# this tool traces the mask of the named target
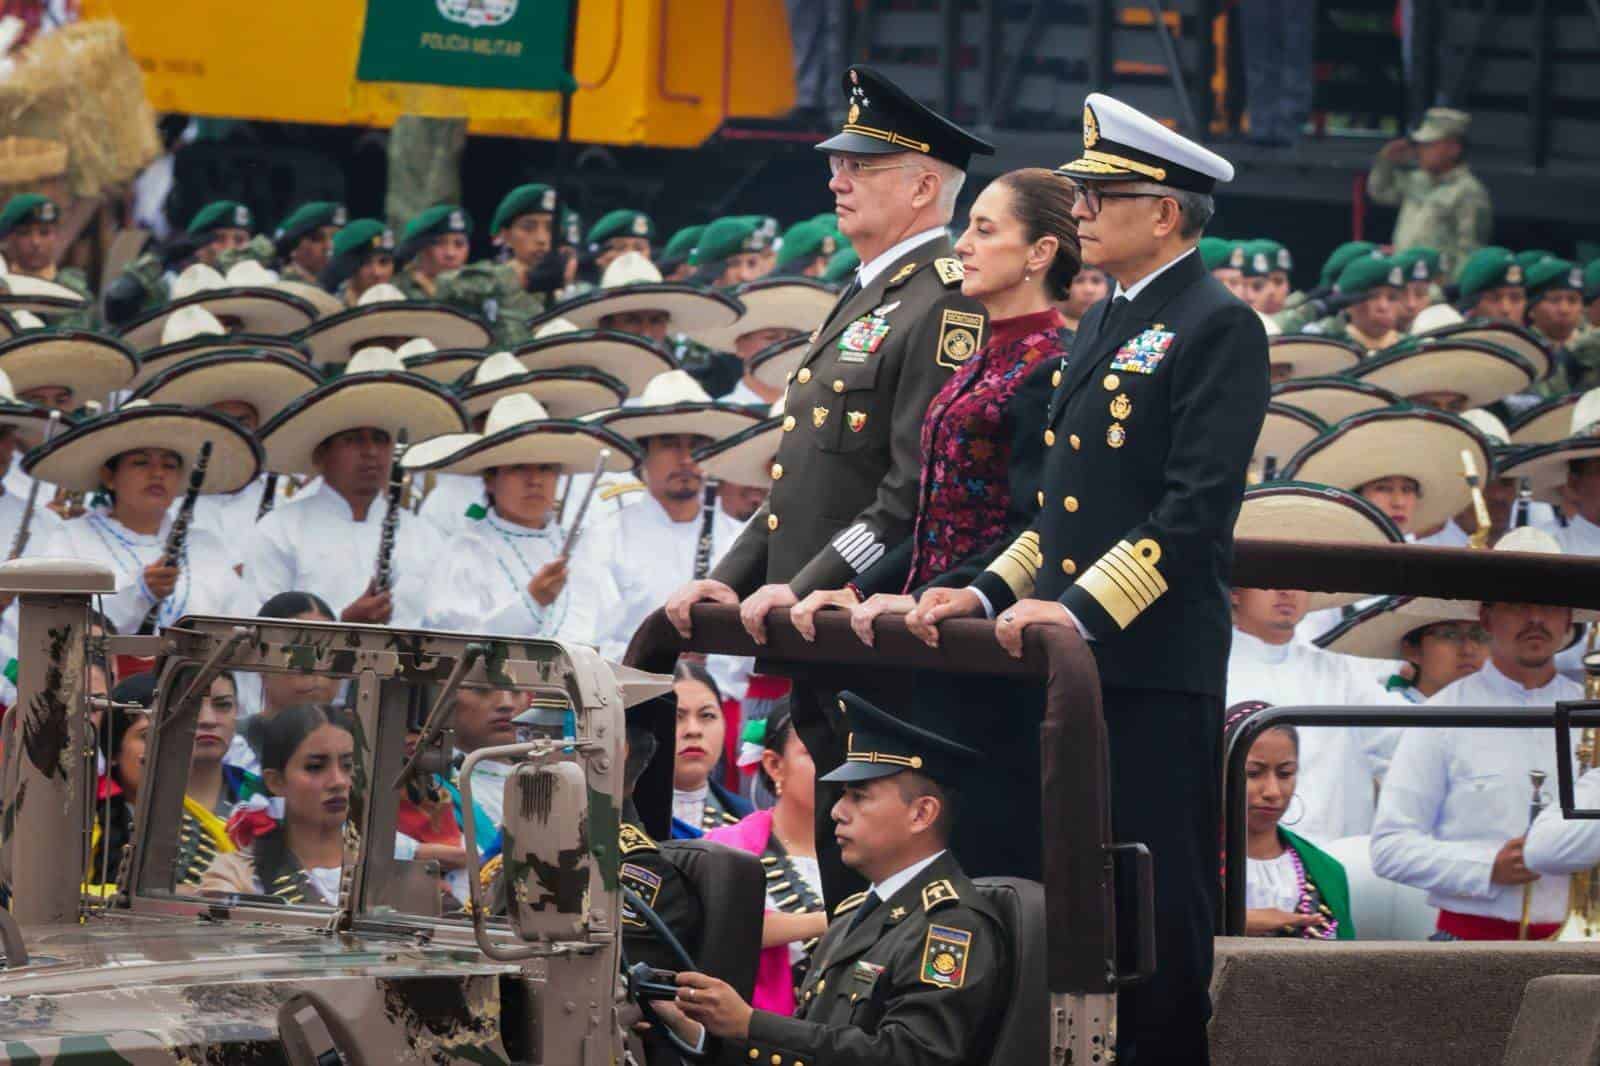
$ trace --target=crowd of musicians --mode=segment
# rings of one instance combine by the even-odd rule
[[[644,212],[618,209],[585,228],[551,185],[511,188],[485,228],[497,255],[469,263],[475,221],[454,204],[424,210],[401,231],[312,202],[263,230],[242,203],[214,203],[95,295],[56,259],[57,204],[26,194],[1,207],[0,549],[100,562],[116,576],[100,607],[106,632],[153,633],[189,614],[323,619],[584,642],[619,660],[640,623],[660,606],[686,631],[693,602],[733,602],[758,643],[777,607],[809,638],[821,612],[842,610],[867,644],[879,616],[899,615],[929,644],[946,616],[994,616],[1001,644],[1018,653],[1027,626],[1072,625],[1100,665],[1114,768],[1145,752],[1162,768],[1113,797],[1119,838],[1148,840],[1156,854],[1163,977],[1121,1006],[1131,1062],[1199,1061],[1219,813],[1213,780],[1224,735],[1270,704],[1546,705],[1583,694],[1590,617],[1567,608],[1224,587],[1232,536],[1582,554],[1600,553],[1600,386],[1600,270],[1543,250],[1343,244],[1326,260],[1315,289],[1291,292],[1294,251],[1279,240],[1202,237],[1230,164],[1110,97],[1089,98],[1081,157],[1058,168],[1013,170],[974,192],[962,226],[954,215],[970,156],[991,149],[864,67],[849,70],[843,131],[823,145],[837,212],[789,223],[741,215],[662,235]],[[771,891],[756,1013],[715,980],[687,974],[672,1018],[688,1032],[740,1038],[762,1062],[965,1062],[1003,1011],[1006,945],[967,873],[1037,873],[1037,857],[990,861],[1036,844],[1037,753],[931,690],[844,694],[822,715],[788,704],[788,681],[718,657],[680,665],[674,775],[674,835],[710,835],[763,856]],[[1248,932],[1326,940],[1387,933],[1356,925],[1361,893],[1426,892],[1425,935],[1453,939],[1549,938],[1567,921],[1570,875],[1600,861],[1600,831],[1547,807],[1556,754],[1545,732],[1277,728],[1248,753]],[[326,782],[348,773],[349,731],[318,679],[223,680],[205,703],[184,825],[196,885],[314,900],[337,892],[341,812]],[[448,775],[410,794],[404,839],[459,878],[461,795]],[[458,752],[505,743],[540,713],[510,693],[468,693],[456,707]],[[101,732],[105,795],[138,793],[145,722],[119,709]],[[624,882],[671,911],[654,844],[635,823],[624,832]],[[478,825],[497,826],[504,765],[482,762],[474,785]],[[99,664],[95,683],[147,704],[150,683]],[[830,869],[816,838],[836,821],[843,863]],[[988,834],[988,858],[961,850],[963,826]],[[1443,113],[1427,129],[1464,136],[1464,115]],[[15,680],[14,606],[0,635]]]

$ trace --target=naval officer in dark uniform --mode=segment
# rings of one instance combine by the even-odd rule
[[[1093,93],[1085,103],[1082,156],[1057,169],[1074,187],[1083,261],[1116,279],[1114,293],[1088,311],[1049,403],[1042,507],[1036,520],[967,589],[931,589],[908,617],[908,625],[935,644],[939,620],[956,615],[996,613],[996,638],[1016,655],[1029,625],[1073,625],[1089,640],[1099,668],[1111,755],[1113,827],[1118,840],[1146,842],[1154,855],[1157,967],[1155,979],[1120,994],[1119,1029],[1124,1063],[1204,1063],[1216,895],[1220,724],[1231,635],[1227,594],[1234,524],[1269,392],[1267,343],[1259,317],[1207,273],[1195,246],[1212,212],[1211,188],[1234,174],[1230,163],[1111,97]]]
[[[827,155],[840,232],[852,241],[864,264],[819,328],[788,385],[783,433],[772,469],[772,493],[709,577],[681,588],[667,603],[668,618],[687,636],[690,605],[705,600],[733,604],[743,599],[742,617],[757,642],[764,642],[766,612],[791,605],[816,588],[840,588],[908,534],[914,518],[922,463],[920,437],[925,408],[950,374],[981,347],[986,321],[982,305],[960,293],[963,271],[946,231],[971,155],[992,153],[992,147],[917,102],[868,66],[853,66],[843,78],[847,112],[842,132],[816,146]]]
[[[727,1057],[742,1062],[779,1062],[787,1066],[966,1066],[987,1061],[1010,997],[1012,946],[994,909],[965,876],[947,848],[957,784],[973,771],[979,753],[902,721],[852,693],[843,692],[838,706],[852,736],[846,761],[823,779],[844,784],[844,795],[831,811],[844,861],[872,883],[870,889],[841,901],[817,949],[794,1018],[749,1007],[728,984],[703,974],[679,973],[678,1009],[729,1044]]]

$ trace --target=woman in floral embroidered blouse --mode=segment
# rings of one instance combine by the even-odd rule
[[[986,344],[951,376],[929,406],[922,428],[923,467],[918,509],[911,535],[844,589],[815,591],[790,612],[801,634],[811,638],[815,611],[826,606],[852,608],[852,625],[865,642],[872,643],[872,620],[880,613],[907,613],[915,603],[914,591],[933,583],[964,582],[973,567],[980,569],[1034,514],[1043,453],[1042,434],[1052,384],[1066,360],[1072,334],[1051,301],[1064,298],[1081,261],[1068,184],[1048,169],[1031,168],[1003,174],[981,193],[969,212],[969,224],[955,248],[966,269],[961,291],[983,303],[989,316]]]

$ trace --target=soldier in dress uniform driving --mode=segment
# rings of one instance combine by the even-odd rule
[[[1228,588],[1232,533],[1268,397],[1268,351],[1262,320],[1207,272],[1195,246],[1212,213],[1211,189],[1234,175],[1230,163],[1113,98],[1092,93],[1085,103],[1082,155],[1057,170],[1074,184],[1083,261],[1115,279],[1114,292],[1084,314],[1072,356],[1057,376],[1047,418],[1043,503],[1036,519],[969,588],[929,590],[906,623],[932,645],[942,617],[996,613],[998,641],[1020,657],[1023,631],[1030,625],[1071,625],[1088,641],[1099,667],[1111,757],[1113,827],[1118,840],[1146,842],[1154,856],[1157,970],[1153,979],[1118,995],[1122,1062],[1196,1064],[1208,1061],[1206,1028],[1217,878],[1219,739],[1230,635]]]
[[[1013,948],[992,905],[979,893],[947,849],[958,784],[974,770],[979,753],[903,721],[850,692],[842,692],[838,705],[851,733],[847,761],[823,778],[843,785],[844,795],[831,811],[843,860],[871,883],[871,888],[839,902],[817,950],[794,1017],[751,1008],[728,984],[701,973],[679,973],[676,1007],[714,1036],[725,1039],[731,1059],[811,1066],[865,1065],[950,1066],[985,1062],[1008,1005]]]

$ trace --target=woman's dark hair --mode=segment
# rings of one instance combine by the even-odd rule
[[[300,704],[281,710],[270,718],[262,721],[259,727],[261,769],[283,772],[294,753],[308,736],[324,725],[332,725],[353,733],[353,723],[348,712],[329,704]]]
[[[155,688],[154,672],[143,672],[122,681],[110,692],[112,705],[107,709],[97,736],[97,746],[107,765],[107,772],[115,776],[116,772],[115,764],[124,736],[133,725],[142,718],[152,705]],[[135,704],[144,711],[121,709],[119,704]]]
[[[313,593],[302,591],[285,591],[277,594],[268,599],[257,612],[258,617],[281,619],[290,619],[309,612],[317,612],[332,620],[336,620],[338,616],[325,600]]]
[[[674,682],[685,681],[696,681],[709,688],[720,707],[723,698],[720,689],[701,660],[690,658],[679,658],[674,671]]]
[[[1062,300],[1068,296],[1072,280],[1081,266],[1081,253],[1076,219],[1072,217],[1074,195],[1068,181],[1051,170],[1034,167],[1010,171],[995,180],[1012,192],[1012,210],[1023,226],[1030,243],[1047,236],[1057,237],[1058,249],[1046,273],[1045,282],[1046,293],[1052,300]]]
[[[795,733],[791,715],[786,704],[777,708],[766,719],[762,742],[764,750],[771,751],[781,756],[789,740]],[[762,764],[758,764],[758,772],[761,782],[770,793],[777,794],[775,783]]]
[[[1262,711],[1270,709],[1273,705],[1264,701],[1252,700],[1237,703],[1227,708],[1224,714],[1224,749],[1241,727]],[[1284,733],[1290,741],[1297,755],[1299,751],[1299,736],[1297,728],[1288,724],[1270,726],[1265,732],[1277,731]]]

